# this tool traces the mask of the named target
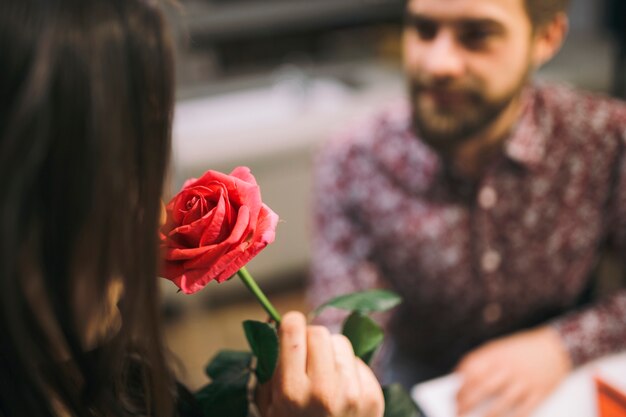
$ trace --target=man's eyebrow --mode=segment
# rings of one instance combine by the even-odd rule
[[[436,24],[438,23],[436,19],[430,18],[426,16],[410,12],[406,12],[404,16],[405,22],[408,24],[422,24],[420,23]]]
[[[470,18],[462,19],[453,23],[456,25],[465,28],[484,28],[493,30],[504,31],[505,27],[502,23],[496,20],[488,18],[475,18],[477,19]]]
[[[405,14],[405,20],[406,24],[431,24],[433,25],[448,24],[465,28],[470,27],[474,28],[475,27],[487,28],[497,30],[504,30],[505,26],[500,22],[492,18],[466,17],[456,19],[452,18],[448,19],[428,16],[413,12],[407,11]]]

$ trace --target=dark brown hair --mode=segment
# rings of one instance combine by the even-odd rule
[[[169,155],[173,98],[173,56],[160,11],[147,0],[1,0],[0,5],[0,416],[54,416],[60,411],[73,416],[172,416],[172,382],[165,363],[157,315],[158,229],[159,202]],[[107,307],[107,289],[115,279],[123,282],[124,294],[119,304],[123,324],[117,335],[90,352],[84,343],[85,321]]]
[[[566,12],[570,2],[570,0],[524,0],[524,3],[534,28],[540,28],[551,22],[558,13]]]

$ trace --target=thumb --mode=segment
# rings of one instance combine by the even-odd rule
[[[262,417],[268,417],[270,408],[272,404],[272,380],[271,380],[263,384],[258,384],[255,391],[255,402],[260,412]]]

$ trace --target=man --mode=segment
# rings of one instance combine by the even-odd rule
[[[315,214],[311,299],[315,304],[337,294],[373,287],[388,287],[402,294],[405,302],[391,314],[387,326],[393,343],[392,376],[408,385],[456,369],[464,380],[457,399],[460,414],[484,404],[488,416],[527,416],[575,366],[626,347],[626,291],[591,301],[594,269],[601,251],[608,246],[622,254],[626,245],[626,107],[623,103],[562,87],[532,83],[533,72],[557,53],[567,31],[566,0],[409,0],[403,42],[405,66],[410,88],[410,106],[400,105],[329,143],[319,156],[316,167]]]

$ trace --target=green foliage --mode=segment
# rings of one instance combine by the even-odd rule
[[[360,357],[365,363],[369,363],[373,355],[382,342],[384,335],[382,330],[379,325],[374,322],[371,318],[357,311],[355,311],[348,317],[344,323],[342,332],[351,342],[356,356]]]
[[[248,386],[252,370],[253,357],[257,358],[255,373],[260,383],[264,383],[271,379],[278,359],[279,343],[275,326],[271,324],[248,320],[243,323],[244,331],[252,352],[220,351],[206,367],[206,374],[213,379],[211,383],[203,387],[195,396],[203,411],[204,417],[248,417]],[[371,290],[341,296],[328,301],[316,309],[311,315],[316,316],[325,309],[331,307],[350,311],[351,313],[344,323],[343,332],[351,342],[356,355],[368,364],[383,341],[383,332],[380,326],[371,319],[367,314],[388,310],[399,304],[402,300],[397,294],[386,290]],[[385,399],[385,417],[423,417],[423,414],[407,392],[398,383],[382,388]]]
[[[248,413],[247,386],[235,386],[220,382],[214,382],[200,389],[195,395],[205,417],[220,417],[224,416],[235,417],[247,417]]]
[[[205,374],[214,380],[224,378],[229,380],[237,377],[246,371],[250,370],[251,363],[253,355],[249,352],[222,350],[212,359],[205,369]]]
[[[247,320],[243,324],[246,337],[251,348],[257,358],[256,375],[260,383],[264,383],[271,379],[277,362],[279,345],[278,339],[275,327],[270,324],[251,320]]]
[[[387,290],[375,289],[343,295],[332,299],[320,306],[311,313],[314,318],[327,308],[330,307],[351,311],[358,311],[364,314],[375,312],[386,311],[396,306],[401,302],[401,298],[396,293]]]
[[[206,367],[205,371],[208,376],[212,378],[212,382],[198,391],[195,396],[206,417],[215,417],[227,415],[231,417],[246,417],[248,412],[247,387],[250,379],[251,371],[252,353],[225,350],[219,352]]]
[[[385,400],[385,408],[384,417],[424,417],[424,415],[416,404],[415,404],[410,395],[400,384],[391,384],[391,385],[383,387],[383,393]]]

